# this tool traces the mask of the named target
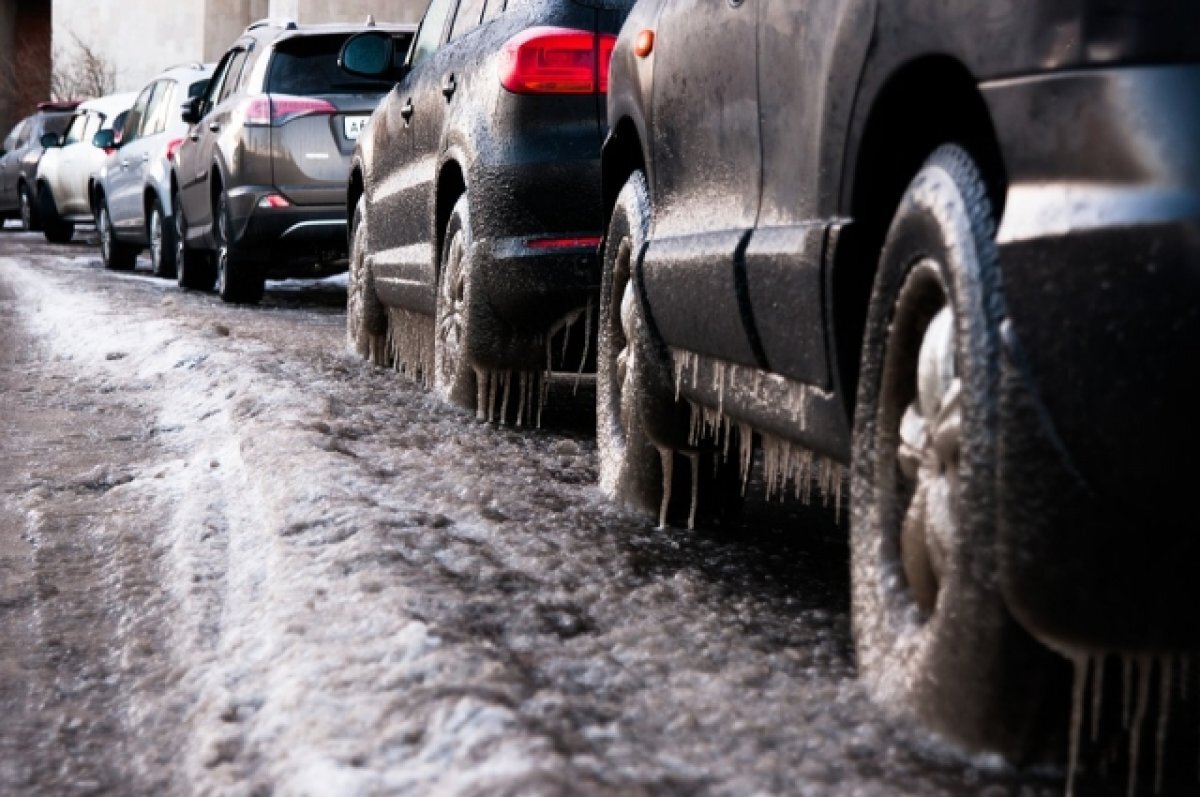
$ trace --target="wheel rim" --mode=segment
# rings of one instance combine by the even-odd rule
[[[102,207],[98,214],[98,221],[100,245],[103,259],[106,263],[110,261],[112,250],[112,245],[109,221],[106,209]]]
[[[217,282],[216,289],[220,295],[224,295],[227,289],[228,279],[228,259],[229,261],[227,206],[225,197],[222,192],[218,197],[216,217],[218,245],[217,260]]]
[[[162,231],[161,216],[156,209],[151,211],[150,222],[150,247],[153,267],[156,274],[161,272],[162,260]]]
[[[25,231],[29,231],[32,227],[32,207],[27,190],[22,189],[20,196],[20,210],[22,225]]]
[[[907,595],[924,622],[934,614],[948,570],[948,559],[959,535],[959,457],[962,441],[962,385],[956,356],[955,313],[932,261],[923,261],[913,269],[898,298],[885,360],[879,419],[880,493],[884,508],[885,556],[890,556],[903,574]]]
[[[182,209],[176,196],[174,203],[174,213],[172,219],[175,232],[175,250],[177,274],[183,275],[185,267],[185,258],[184,254],[185,242],[185,236],[184,221],[182,215]]]
[[[466,296],[463,237],[461,231],[456,233],[450,243],[440,291],[440,297],[443,308],[438,328],[438,343],[443,355],[441,359],[441,376],[448,383],[453,380],[458,370],[462,354],[464,319]]]
[[[630,426],[635,391],[633,383],[636,365],[636,351],[633,343],[636,338],[635,319],[636,301],[630,276],[631,247],[628,238],[620,242],[614,265],[610,318],[611,322],[612,349],[614,357],[613,406],[618,422],[616,430],[623,445],[626,431]]]

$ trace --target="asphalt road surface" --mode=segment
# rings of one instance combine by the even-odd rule
[[[9,228],[0,242],[0,794],[875,795],[1058,795],[1064,789],[1061,771],[1012,771],[996,760],[965,760],[933,738],[881,714],[856,685],[849,625],[846,531],[831,509],[749,499],[739,520],[723,528],[661,531],[604,499],[597,489],[591,388],[565,380],[553,387],[540,431],[491,426],[441,404],[406,377],[360,362],[344,346],[344,281],[270,283],[261,307],[233,307],[150,276],[144,261],[133,274],[106,273],[84,230],[73,245],[57,247]]]

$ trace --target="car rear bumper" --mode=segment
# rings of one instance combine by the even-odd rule
[[[546,338],[567,321],[586,326],[589,304],[599,292],[599,265],[597,248],[590,245],[548,250],[531,249],[524,237],[487,240],[475,244],[470,255],[484,265],[475,272],[486,324],[496,323],[496,334],[477,336],[480,346],[470,352],[471,360],[482,367],[542,369]]]
[[[1000,583],[1013,614],[1040,639],[1061,648],[1147,652],[1195,647],[1200,641],[1200,577],[1200,535],[1196,535],[1191,490],[1200,479],[1200,426],[1191,398],[1192,374],[1200,359],[1200,119],[1200,66],[1101,69],[985,85],[1011,182],[999,234],[1005,320],[1002,329],[999,466],[998,471]]]
[[[318,257],[343,257],[347,252],[346,223],[346,210],[343,203],[328,205],[291,205],[281,208],[263,207],[259,204],[265,197],[281,193],[274,186],[244,186],[228,192],[233,219],[233,242],[239,249],[281,254],[291,257],[306,255]]]

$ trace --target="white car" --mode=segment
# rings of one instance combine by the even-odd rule
[[[89,194],[90,180],[98,171],[109,153],[93,144],[93,135],[102,130],[111,129],[117,118],[133,104],[136,93],[110,95],[81,103],[76,109],[65,133],[60,136],[50,133],[45,134],[42,143],[46,148],[38,165],[35,183],[36,197],[45,236],[50,242],[65,243],[71,240],[76,222],[92,222]]]
[[[97,143],[115,145],[117,149],[100,167],[91,194],[91,205],[100,238],[102,257],[106,268],[122,270],[132,268],[140,249],[149,246],[154,275],[172,278],[176,273],[172,197],[172,160],[188,132],[188,125],[182,121],[182,108],[191,98],[205,93],[214,66],[194,63],[164,70],[144,87],[133,104],[117,139],[111,134],[99,133]]]

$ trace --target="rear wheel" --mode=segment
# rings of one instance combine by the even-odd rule
[[[356,205],[352,222],[347,299],[347,338],[349,346],[362,357],[379,366],[388,365],[387,334],[388,327],[386,310],[375,292],[373,275],[366,259],[368,238],[365,215],[365,198],[360,198]]]
[[[175,228],[173,224],[167,222],[160,200],[156,197],[152,202],[147,221],[147,236],[154,276],[170,279],[176,277],[176,260],[177,248],[174,240]]]
[[[44,235],[49,242],[59,244],[69,243],[73,237],[75,224],[63,219],[59,213],[52,193],[46,185],[40,185],[38,191],[39,208]]]
[[[215,281],[215,273],[208,253],[189,249],[186,245],[186,221],[179,193],[175,191],[172,204],[174,212],[171,218],[173,231],[174,257],[176,268],[175,274],[177,283],[180,288],[196,290],[211,290]]]
[[[220,191],[218,195],[214,217],[216,224],[217,249],[216,256],[216,291],[225,302],[252,304],[259,302],[264,295],[265,279],[259,264],[238,250],[232,242],[232,219],[231,210],[225,191]]]
[[[972,159],[958,147],[944,147],[931,156],[905,193],[887,236],[868,313],[854,431],[852,505],[853,619],[860,674],[878,700],[968,747],[1020,757],[1026,753],[1049,670],[1049,656],[1010,617],[997,586],[994,479],[997,441],[996,402],[998,379],[998,274],[994,219],[983,181]]]
[[[102,196],[96,214],[96,227],[100,242],[101,255],[105,267],[111,270],[127,271],[133,269],[136,261],[137,248],[122,242],[116,237],[106,201]]]
[[[476,377],[468,356],[473,336],[477,331],[472,321],[472,277],[469,256],[472,241],[467,197],[465,193],[455,204],[446,229],[436,304],[434,356],[434,389],[442,397],[452,403],[467,409],[474,409],[476,405]]]

